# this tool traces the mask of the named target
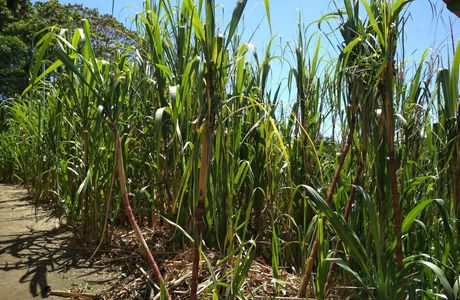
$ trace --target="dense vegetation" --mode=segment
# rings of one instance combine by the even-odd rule
[[[236,30],[247,1],[238,1],[228,26],[220,33],[216,26],[214,1],[180,1],[174,8],[168,0],[146,4],[145,11],[136,16],[138,45],[122,48],[109,59],[99,58],[93,47],[89,22],[83,20],[80,28],[73,30],[50,29],[37,43],[31,85],[22,99],[5,104],[9,119],[7,131],[0,133],[0,179],[22,181],[38,204],[45,201],[54,203],[83,240],[94,245],[101,240],[110,243],[106,228],[136,222],[162,230],[167,226],[174,226],[176,247],[195,247],[194,271],[198,270],[198,263],[210,268],[201,250],[206,247],[216,249],[232,263],[228,273],[214,275],[211,289],[216,295],[226,286],[226,298],[245,298],[239,291],[243,278],[254,258],[259,255],[271,264],[275,279],[282,267],[294,268],[303,279],[298,296],[306,297],[308,283],[312,283],[309,293],[324,299],[334,286],[346,284],[360,287],[349,291],[351,297],[379,299],[458,299],[460,282],[460,123],[459,86],[460,43],[443,68],[428,59],[428,51],[416,65],[408,65],[403,50],[403,27],[410,1],[343,0],[342,8],[324,17],[322,21],[340,25],[335,33],[340,51],[336,57],[320,54],[320,35],[310,35],[303,24],[299,24],[297,41],[286,48],[285,61],[272,54],[273,38],[261,55]],[[294,103],[281,103],[281,87],[270,83],[270,67],[278,59],[290,66],[288,86],[297,97]],[[121,211],[129,202],[135,217]],[[193,272],[192,298],[196,290],[197,276]],[[266,0],[268,22],[270,11]]]

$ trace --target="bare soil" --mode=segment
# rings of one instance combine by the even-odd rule
[[[84,292],[92,294],[99,294],[113,285],[117,278],[113,272],[108,272],[104,266],[93,265],[87,262],[87,253],[82,253],[81,248],[73,242],[72,236],[49,211],[40,208],[36,209],[30,199],[26,197],[26,191],[18,187],[0,184],[0,299],[7,300],[22,300],[42,298],[57,299],[64,299],[61,297],[50,295],[50,291],[63,291]]]

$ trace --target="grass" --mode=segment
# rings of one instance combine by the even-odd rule
[[[460,125],[459,84],[460,43],[446,66],[437,66],[426,54],[411,70],[402,50],[404,23],[411,1],[343,1],[341,8],[324,17],[322,22],[336,22],[340,25],[334,33],[341,46],[337,57],[321,55],[321,34],[310,35],[301,21],[296,42],[285,47],[282,56],[273,55],[273,37],[263,55],[244,42],[238,26],[247,1],[237,1],[229,24],[219,32],[216,25],[214,1],[180,1],[174,6],[167,0],[144,4],[146,9],[135,17],[139,42],[136,48],[129,46],[110,61],[99,60],[92,48],[90,26],[86,21],[74,32],[51,28],[44,30],[37,46],[36,63],[32,68],[32,83],[21,99],[1,104],[2,114],[8,119],[0,138],[0,178],[5,181],[21,181],[36,200],[54,203],[85,242],[95,246],[110,241],[108,228],[116,226],[152,226],[160,231],[166,218],[175,229],[174,247],[194,247],[191,299],[196,299],[200,268],[211,268],[213,297],[245,298],[240,291],[255,256],[272,265],[274,279],[282,267],[294,268],[303,279],[297,295],[325,298],[339,285],[358,286],[346,296],[377,299],[414,299],[459,298],[460,262]],[[293,103],[280,102],[282,86],[270,82],[271,65],[276,61],[289,65],[288,87],[296,99]],[[231,263],[224,273],[214,273],[203,249],[215,249]],[[153,256],[147,259],[161,284],[162,278]],[[139,241],[149,253],[141,232],[137,229]],[[168,298],[167,281],[162,287],[164,297]],[[269,1],[265,1],[268,17],[270,13]]]

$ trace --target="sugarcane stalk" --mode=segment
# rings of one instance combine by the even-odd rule
[[[402,250],[401,231],[402,217],[399,202],[396,156],[394,141],[394,131],[392,107],[393,77],[393,56],[391,54],[385,70],[382,76],[383,84],[382,89],[384,97],[384,115],[386,128],[386,132],[388,152],[388,159],[389,157],[388,165],[390,176],[391,189],[393,206],[394,220],[394,233],[396,237],[396,262],[398,271],[402,270],[403,266],[403,257]]]
[[[190,300],[197,300],[198,284],[198,277],[200,261],[200,248],[201,244],[203,227],[204,203],[206,192],[211,149],[212,127],[213,129],[215,117],[213,113],[213,92],[214,90],[212,78],[213,70],[212,66],[208,66],[206,86],[207,113],[201,138],[201,153],[199,179],[199,196],[195,214],[195,235],[191,285],[191,293]]]
[[[344,213],[345,222],[347,222],[351,212],[351,208],[355,198],[357,186],[360,180],[362,171],[364,168],[366,154],[367,153],[363,152],[359,161],[357,169],[355,173],[347,203]],[[325,293],[327,293],[331,285],[333,277],[333,272],[335,267],[335,263],[331,263],[329,267],[326,282],[324,288]],[[339,238],[335,249],[333,254],[333,258],[337,258],[338,254],[342,247],[342,240]]]
[[[165,287],[166,295],[167,300],[171,298],[165,286],[163,278],[158,267],[149,247],[146,242],[138,225],[131,208],[128,196],[126,184],[126,177],[123,160],[122,154],[122,150],[119,133],[118,129],[114,125],[112,130],[113,130],[115,153],[115,157],[121,194],[122,200],[126,215],[131,225],[142,248],[148,262],[151,267],[155,277],[160,286]]]
[[[210,130],[208,127],[208,124],[205,124],[204,132],[201,141],[201,161],[199,177],[199,195],[198,202],[195,215],[196,233],[195,238],[193,258],[192,274],[191,289],[191,300],[196,300],[197,295],[198,283],[198,273],[200,257],[199,249],[201,244],[201,239],[203,228],[204,200],[206,193],[207,180],[208,166],[210,150],[210,141],[211,137]]]
[[[351,118],[349,132],[345,143],[342,148],[340,157],[338,165],[336,169],[328,190],[326,197],[326,201],[329,206],[332,200],[337,183],[344,165],[345,160],[351,146],[353,136],[356,122],[355,110],[353,107],[351,110]],[[318,238],[316,238],[312,246],[310,254],[305,264],[305,272],[298,292],[297,297],[306,297],[306,290],[308,283],[310,280],[316,255],[319,247]]]

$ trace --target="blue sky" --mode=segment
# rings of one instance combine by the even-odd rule
[[[431,3],[435,5],[438,13],[436,18],[433,18],[430,0],[414,0],[408,10],[411,16],[406,27],[406,54],[417,59],[426,48],[431,47],[439,50],[451,45],[450,27],[452,27],[454,43],[460,38],[460,19],[447,10],[442,0],[431,0]],[[273,33],[280,35],[284,41],[295,40],[299,10],[305,23],[313,22],[326,13],[332,11],[334,7],[329,0],[270,0]],[[256,35],[252,41],[259,50],[266,44],[269,34],[265,19],[259,29],[257,26],[265,15],[263,0],[249,0],[245,12],[244,23],[245,21],[246,32],[252,32],[257,29]],[[129,25],[129,19],[142,9],[143,0],[115,0],[114,16],[121,21]],[[63,3],[80,3],[86,6],[99,9],[100,13],[112,13],[112,0],[59,0]],[[224,9],[226,18],[230,17],[236,0],[216,0],[216,4],[221,5]],[[338,5],[342,4],[342,0],[337,0]]]
[[[424,51],[428,48],[432,48],[431,55],[440,57],[446,66],[448,48],[452,54],[452,40],[456,44],[460,37],[460,19],[447,10],[442,0],[414,0],[407,9],[410,16],[405,29],[406,40],[405,47],[405,60],[418,62]],[[313,23],[325,14],[334,10],[335,6],[331,0],[270,0],[272,29],[274,34],[280,37],[274,45],[272,55],[281,55],[281,46],[285,46],[287,41],[296,41],[299,11],[305,24]],[[248,39],[254,31],[256,33],[250,42],[255,45],[259,53],[263,53],[270,36],[265,15],[264,0],[248,0],[244,15],[244,38]],[[129,27],[131,23],[130,18],[134,17],[136,13],[142,10],[144,0],[115,0],[114,16]],[[88,7],[97,8],[102,13],[112,14],[112,0],[58,0],[62,3],[80,3]],[[217,13],[224,11],[224,18],[220,18],[223,29],[231,16],[236,0],[214,0],[218,6]],[[276,84],[281,80],[286,78],[286,69],[281,70],[279,66],[272,65],[272,73],[280,74],[272,77],[272,83]],[[327,40],[323,39],[322,46],[325,51],[333,51],[333,45],[329,44]],[[343,0],[335,0],[338,6],[342,6]],[[433,16],[432,9],[433,4],[437,13]],[[317,31],[317,27],[312,27],[312,32]],[[274,52],[278,49],[278,53]]]

